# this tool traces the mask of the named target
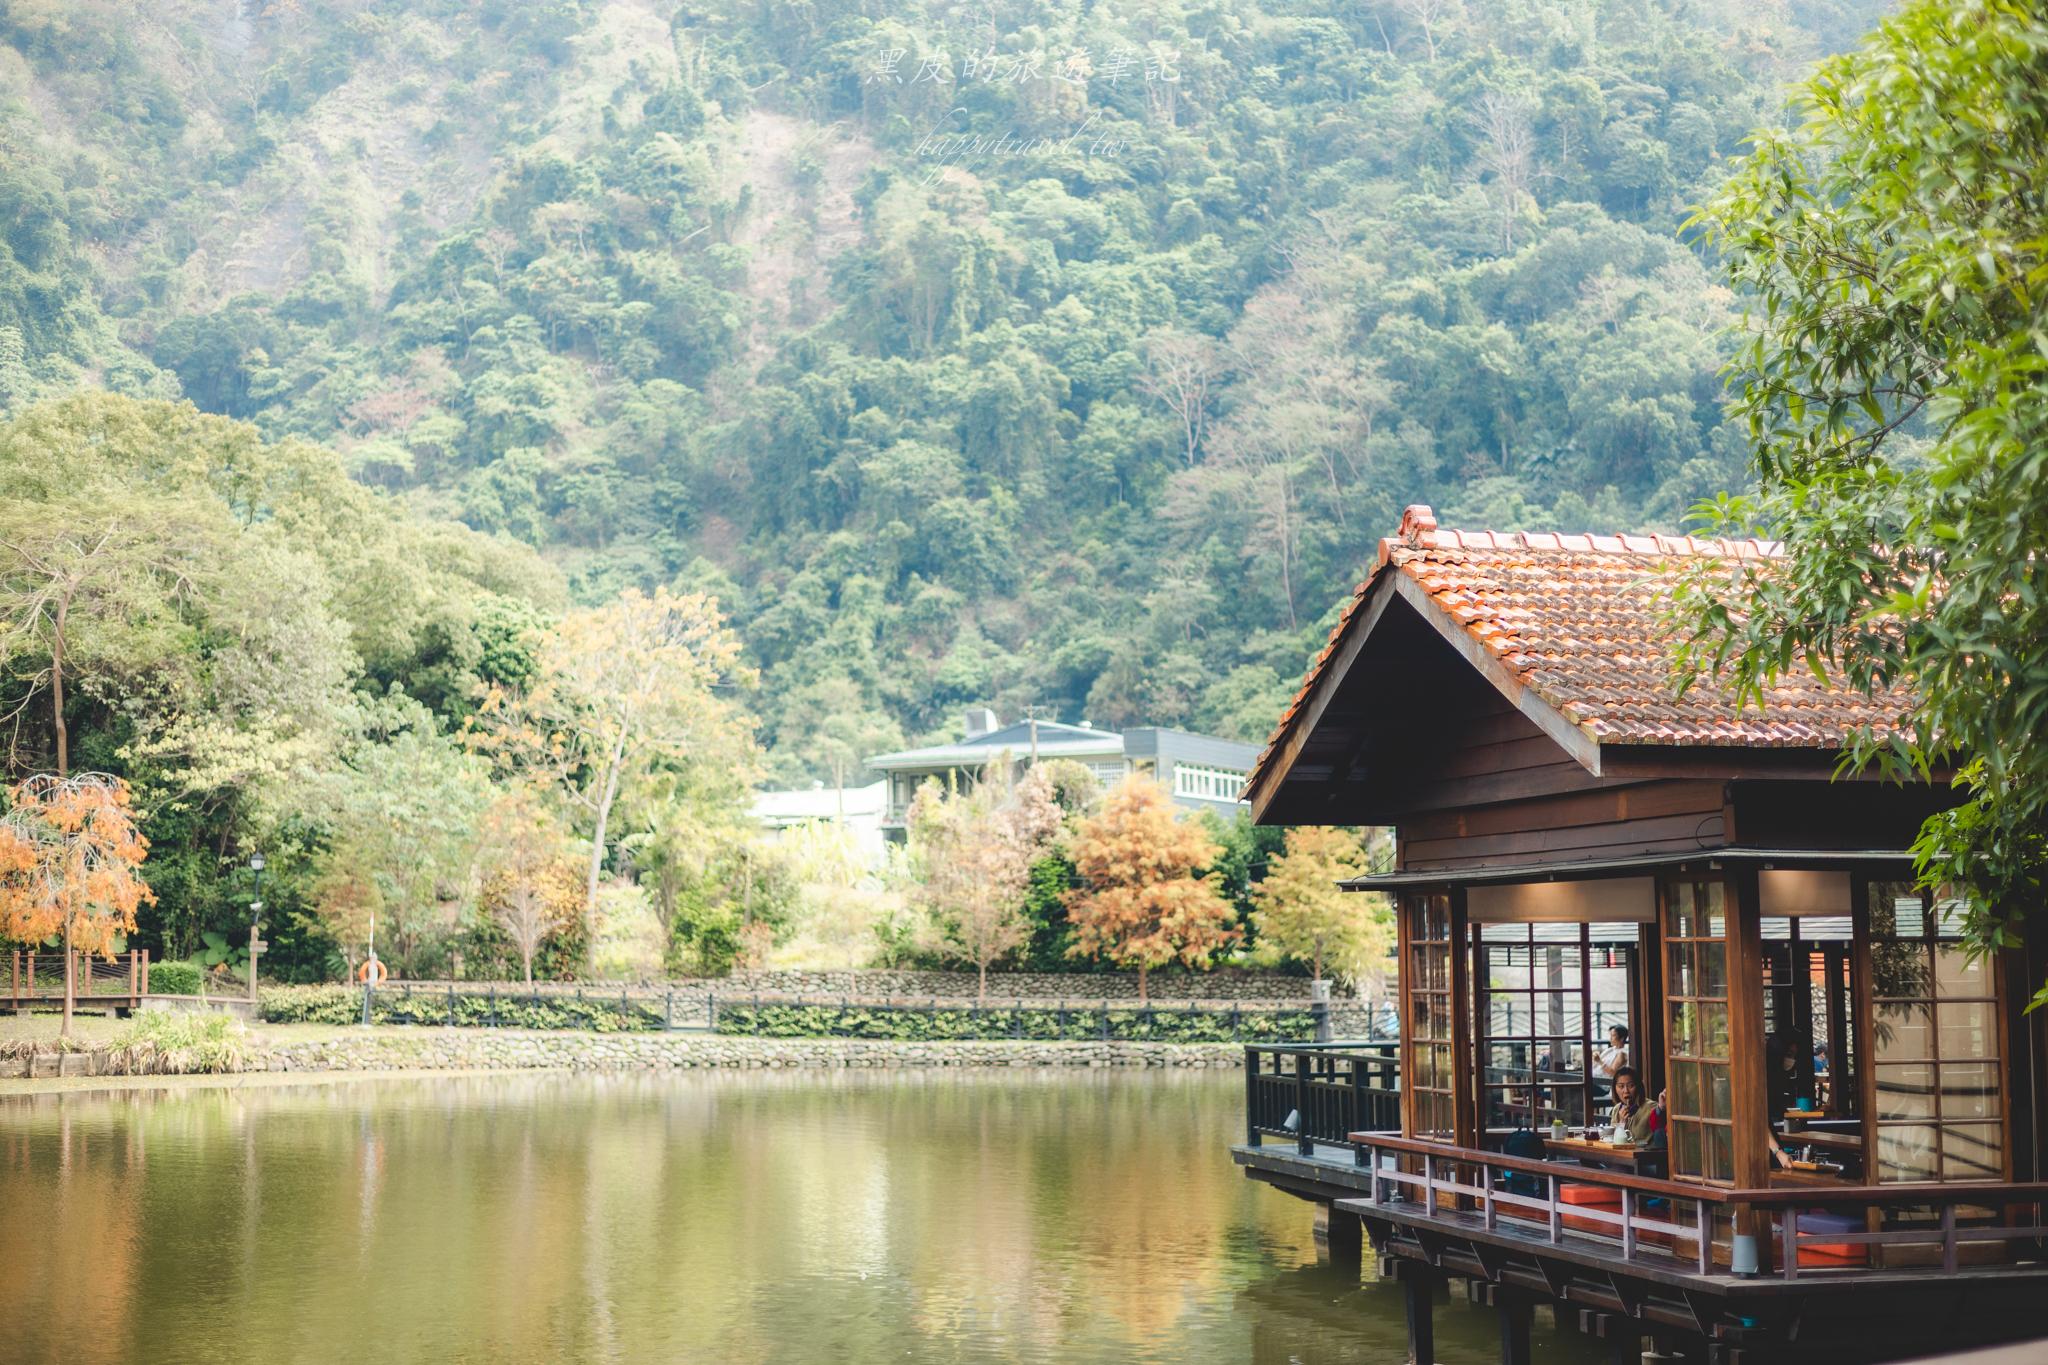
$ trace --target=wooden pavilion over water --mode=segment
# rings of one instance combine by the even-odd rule
[[[1894,723],[1904,704],[1799,673],[1747,711],[1710,686],[1676,694],[1660,612],[1670,581],[1687,568],[1778,553],[1758,542],[1446,531],[1420,506],[1405,514],[1261,756],[1247,793],[1262,822],[1395,826],[1396,868],[1354,884],[1397,897],[1402,1028],[1397,1133],[1360,1099],[1388,1059],[1339,1047],[1260,1050],[1249,1058],[1246,1173],[1326,1206],[1333,1249],[1368,1234],[1385,1270],[1409,1285],[1412,1352],[1430,1360],[1432,1295],[1447,1276],[1500,1308],[1504,1361],[1526,1360],[1529,1306],[1547,1300],[1632,1362],[1645,1338],[1714,1361],[1868,1361],[2048,1334],[2043,1206],[2048,1196],[2048,1031],[2022,1008],[2048,963],[2041,942],[1974,961],[1960,949],[1957,903],[1914,886],[1908,848],[1922,819],[1954,798],[1946,787],[1834,776],[1849,732]],[[1659,1130],[1644,1143],[1614,1145],[1582,1134],[1612,1106],[1612,1082],[1597,1064],[1617,1023],[1649,1095],[1667,1095]]]

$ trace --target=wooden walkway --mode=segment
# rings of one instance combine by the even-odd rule
[[[74,953],[74,1008],[112,1011],[134,1010],[149,992],[149,953],[138,949],[109,959]],[[0,1006],[18,1013],[39,1007],[61,1006],[65,996],[64,954],[11,951],[6,980],[9,992]]]

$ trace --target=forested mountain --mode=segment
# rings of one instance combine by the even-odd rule
[[[730,0],[0,0],[0,414],[76,387],[188,398],[202,409],[335,447],[358,479],[442,516],[539,546],[587,601],[634,583],[715,590],[741,629],[763,680],[756,704],[778,776],[828,775],[836,758],[946,729],[963,704],[1262,736],[1327,623],[1323,618],[1407,501],[1430,500],[1448,524],[1673,527],[1691,500],[1744,480],[1741,435],[1721,422],[1718,373],[1733,301],[1679,227],[1749,130],[1776,117],[1783,83],[1871,24],[1870,0],[1304,0]]]

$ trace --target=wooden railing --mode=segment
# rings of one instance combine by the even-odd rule
[[[149,953],[145,950],[135,950],[107,960],[83,953],[74,954],[74,998],[105,1005],[110,999],[124,999],[133,1007],[148,991]],[[9,956],[7,1008],[19,1008],[38,1003],[61,1002],[65,992],[64,953],[38,953],[13,950]]]
[[[1715,1252],[1716,1230],[1748,1225],[1772,1230],[1756,1242],[1775,1253],[1775,1272],[1759,1262],[1759,1271],[1794,1280],[1804,1275],[1840,1276],[1871,1272],[1866,1265],[1801,1266],[1798,1251],[1819,1246],[1917,1246],[1938,1248],[1942,1271],[1952,1273],[1960,1266],[1962,1246],[1987,1243],[2040,1255],[2048,1238],[2048,1183],[1935,1183],[1736,1190],[1366,1132],[1351,1133],[1361,1164],[1373,1171],[1366,1206],[1414,1208],[1424,1219],[1473,1222],[1491,1232],[1507,1217],[1555,1242],[1591,1240],[1631,1262],[1651,1258],[1707,1274],[1733,1273]],[[1801,1213],[1817,1209],[1859,1215],[1883,1231],[1801,1228]],[[1566,1184],[1614,1190],[1619,1209],[1564,1202],[1560,1193]],[[1963,1226],[1962,1209],[1989,1209],[1999,1221]],[[1931,1226],[1886,1226],[1886,1215],[1931,1220]],[[1677,1221],[1681,1209],[1693,1215],[1691,1223]]]
[[[1400,1125],[1398,1044],[1391,1042],[1249,1045],[1245,1049],[1247,1144],[1257,1147],[1267,1135],[1292,1141],[1306,1155],[1318,1145],[1345,1147],[1364,1165],[1364,1149],[1354,1140],[1360,1129],[1396,1128]]]

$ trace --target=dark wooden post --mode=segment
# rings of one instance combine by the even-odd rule
[[[1462,884],[1451,889],[1449,918],[1449,974],[1451,1014],[1451,1057],[1454,1140],[1457,1145],[1472,1148],[1479,1147],[1475,1067],[1479,1064],[1472,1045],[1472,1014],[1475,1002],[1470,980],[1466,890]]]
[[[1309,1054],[1297,1051],[1293,1054],[1295,1070],[1296,1098],[1294,1107],[1297,1120],[1297,1151],[1305,1156],[1313,1155],[1314,1145],[1309,1114],[1309,1089],[1310,1059]]]
[[[1246,1133],[1247,1145],[1254,1148],[1261,1146],[1261,1134],[1259,1130],[1258,1095],[1258,1067],[1259,1055],[1247,1046],[1244,1057]]]
[[[1493,1291],[1500,1332],[1501,1365],[1531,1365],[1531,1303],[1527,1295],[1498,1284]]]
[[[1410,1365],[1434,1365],[1435,1359],[1433,1326],[1433,1312],[1437,1277],[1431,1270],[1415,1262],[1404,1261],[1399,1264],[1398,1274],[1403,1286],[1409,1349],[1408,1358]]]
[[[1411,924],[1417,902],[1415,893],[1397,896],[1395,905],[1397,926],[1397,1033],[1395,1045],[1400,1074],[1408,1083],[1402,1085],[1398,1093],[1399,1129],[1401,1137],[1411,1139],[1416,1135],[1412,1078],[1416,1075],[1412,1045],[1410,990],[1413,974],[1411,962]]]
[[[1727,895],[1724,900],[1727,933],[1730,1072],[1731,1085],[1733,1180],[1737,1189],[1761,1189],[1768,1185],[1771,1162],[1768,1134],[1771,1120],[1764,1020],[1759,873],[1753,865],[1733,868],[1726,875]],[[1758,1237],[1760,1269],[1768,1270],[1767,1221],[1747,1206],[1737,1208],[1734,1234]]]
[[[1319,1252],[1333,1268],[1355,1272],[1361,1267],[1364,1241],[1362,1220],[1356,1215],[1336,1208],[1329,1203],[1317,1203],[1315,1218],[1315,1237]]]

